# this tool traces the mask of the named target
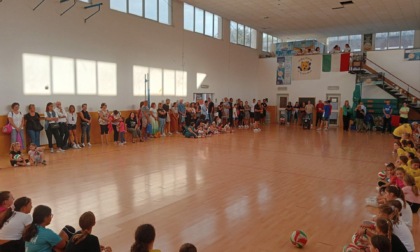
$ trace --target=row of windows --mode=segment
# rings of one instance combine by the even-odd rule
[[[413,48],[414,44],[414,38],[415,32],[414,30],[410,30],[408,31],[404,31],[377,33],[375,35],[375,50],[400,49],[409,48]]]
[[[263,32],[262,39],[262,51],[267,52],[273,52],[272,47],[272,45],[278,43],[282,41],[279,38],[271,36],[271,35],[264,33]]]
[[[171,0],[110,0],[110,8],[114,10],[135,15],[159,22],[160,23],[169,25],[171,22]]]
[[[117,64],[112,62],[108,62],[69,58],[35,54],[23,54],[23,89],[25,95],[49,95],[53,94],[76,95],[86,95],[117,96]],[[149,82],[150,95],[181,96],[187,96],[187,71],[182,71],[169,69],[153,68],[142,66],[133,66],[133,96],[144,96],[146,92],[145,89],[145,79],[147,75]]]
[[[408,31],[404,31],[377,33],[373,36],[375,46],[375,50],[400,49],[409,48],[413,48],[414,44],[414,40],[415,30],[410,30]],[[352,51],[357,52],[361,51],[362,47],[362,35],[348,35],[350,36],[345,36],[329,37],[327,40],[327,47],[330,52],[336,44],[342,49],[344,49],[345,44],[349,44]]]
[[[234,44],[242,45],[248,47],[256,49],[257,47],[257,31],[254,29],[239,23],[232,21],[230,21],[230,42]]]
[[[219,16],[212,13],[193,6],[188,4],[184,3],[184,29],[187,30],[202,34],[219,39],[223,38],[222,37],[222,18]]]

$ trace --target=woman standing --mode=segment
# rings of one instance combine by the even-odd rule
[[[286,107],[286,118],[287,124],[290,124],[292,118],[293,108],[293,107],[290,101],[289,101]]]
[[[81,127],[82,131],[81,138],[80,147],[85,147],[85,136],[86,138],[86,144],[87,146],[91,146],[90,139],[90,133],[91,117],[88,111],[87,110],[87,104],[85,103],[83,104],[82,105],[82,110],[79,114],[81,121]]]
[[[28,108],[29,112],[24,116],[25,123],[27,132],[30,137],[31,143],[32,143],[36,144],[39,148],[40,144],[40,131],[42,131],[43,127],[40,122],[40,115],[36,112],[35,111],[35,106],[34,104],[30,104]]]
[[[156,108],[156,103],[152,102],[154,103],[151,103],[150,114],[150,123],[152,127],[151,135],[154,137],[155,137],[155,135],[158,131],[158,116]]]
[[[303,119],[305,118],[306,114],[305,108],[306,104],[305,102],[302,102],[300,107],[299,108],[299,115],[298,119],[299,125],[302,125],[303,123]]]
[[[74,105],[70,105],[69,108],[69,113],[67,113],[67,125],[69,133],[70,145],[75,149],[79,149],[81,148],[77,141],[77,126],[76,128],[77,122],[77,114],[75,111],[75,107]]]
[[[365,129],[364,121],[365,113],[360,104],[356,108],[355,113],[356,111],[356,119],[355,117],[356,123],[356,128],[357,132],[359,132]]]
[[[60,127],[58,123],[59,118],[58,117],[53,109],[53,103],[49,102],[46,107],[45,118],[45,128],[48,141],[49,149],[50,147],[50,152],[53,153],[54,151],[52,141],[52,136],[54,136],[56,142],[57,148],[57,152],[65,152],[62,148],[62,140],[60,136],[59,129]]]
[[[19,112],[20,104],[16,102],[11,105],[12,112],[11,110],[8,114],[8,122],[11,124],[12,128],[11,139],[11,143],[20,142],[23,150],[25,147],[23,135],[24,117],[20,111]]]
[[[159,103],[158,106],[158,110],[157,110],[159,122],[159,131],[161,135],[161,136],[165,137],[166,136],[164,131],[166,123],[167,114],[163,107],[162,103]]]
[[[244,115],[245,113],[244,120],[245,128],[249,128],[250,114],[251,107],[249,106],[248,101],[245,101],[244,110]]]
[[[344,131],[348,131],[349,129],[349,124],[351,116],[351,110],[348,99],[346,100],[343,106],[343,117]]]
[[[293,108],[294,109],[293,112],[294,123],[297,123],[298,121],[299,109],[300,107],[298,102],[296,102]]]
[[[175,102],[174,102],[170,111],[170,116],[171,118],[170,125],[171,123],[170,128],[173,133],[179,133],[178,126],[178,121],[179,117],[178,110],[178,104]]]
[[[112,118],[112,127],[114,132],[113,137],[115,145],[116,144],[118,144],[119,133],[117,127],[119,125],[121,117],[121,113],[117,110],[114,110],[111,116]]]
[[[109,120],[110,114],[108,110],[107,111],[107,107],[106,103],[102,103],[100,108],[101,108],[98,113],[99,119],[100,128],[101,134],[101,144],[108,144],[107,136],[109,131],[108,125],[110,121]]]

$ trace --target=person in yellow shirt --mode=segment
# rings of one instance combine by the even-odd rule
[[[415,178],[420,178],[420,159],[416,158],[415,158],[411,160],[411,168],[410,166],[407,172],[409,174]]]
[[[407,154],[402,145],[400,141],[395,141],[393,147],[393,151],[394,155],[396,152],[397,156],[397,157],[404,156],[408,155]]]
[[[411,125],[407,123],[405,124],[403,124],[394,129],[393,134],[394,138],[399,140],[401,139],[403,134],[406,133],[412,135],[412,125]]]
[[[396,167],[400,167],[404,169],[407,173],[408,171],[408,167],[407,163],[408,161],[408,157],[406,156],[399,156],[396,161]]]

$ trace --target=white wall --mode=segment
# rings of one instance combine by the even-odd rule
[[[405,82],[420,91],[420,61],[404,61],[404,50],[387,50],[385,51],[369,51],[367,54],[367,58],[371,60],[377,64],[381,67]],[[398,84],[400,84],[399,80],[395,80],[390,74],[385,73],[385,76]],[[384,70],[377,68],[371,63],[367,61],[367,64],[379,72]],[[416,93],[417,97],[420,97],[420,93]],[[406,88],[403,84],[401,87]],[[411,93],[414,90],[410,90]]]
[[[316,100],[325,100],[327,94],[341,94],[341,102],[343,105],[345,100],[349,100],[352,104],[352,97],[355,86],[355,75],[344,72],[321,72],[321,77],[319,80],[293,81],[291,85],[276,85],[276,75],[277,63],[276,58],[259,59],[258,76],[258,97],[267,97],[271,101],[276,101],[277,94],[289,94],[289,100],[293,104],[297,101],[299,97],[316,97]],[[328,86],[338,86],[340,90],[328,90]],[[287,91],[279,91],[278,87],[287,87]]]
[[[229,44],[229,23],[224,19],[223,40],[219,40],[183,30],[183,3],[173,0],[173,25],[167,26],[131,15],[109,10],[109,1],[104,1],[100,12],[85,23],[84,19],[95,10],[83,10],[84,5],[78,2],[75,7],[63,16],[59,15],[68,4],[61,4],[57,1],[46,1],[35,11],[31,11],[37,1],[2,1],[0,8],[0,92],[3,96],[0,100],[0,114],[5,114],[11,103],[17,101],[23,106],[33,103],[42,111],[48,101],[61,100],[65,106],[87,102],[90,110],[97,110],[101,102],[107,102],[110,109],[135,109],[143,98],[133,96],[133,65],[137,65],[188,71],[188,84],[186,100],[192,100],[194,92],[215,93],[215,98],[229,97],[249,99],[256,91],[258,64],[258,50]],[[73,95],[36,96],[23,94],[22,53],[28,53],[117,63],[117,96]],[[209,85],[210,89],[196,89],[196,76],[198,72],[208,74],[203,84]],[[160,101],[166,97],[152,97],[152,101]],[[176,100],[182,97],[167,97]]]

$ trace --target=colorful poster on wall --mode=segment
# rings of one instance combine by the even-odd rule
[[[283,56],[277,58],[278,67],[277,68],[276,85],[287,85],[291,84],[291,70],[292,66],[291,61],[291,56]]]
[[[322,63],[322,55],[304,55],[302,56],[293,56],[292,63],[292,79],[295,80],[311,80],[320,79]]]
[[[364,34],[363,37],[363,51],[371,51],[373,48],[373,42],[372,44],[373,38],[373,34]]]
[[[415,61],[420,60],[420,49],[405,49],[404,52],[404,60],[409,61]]]

